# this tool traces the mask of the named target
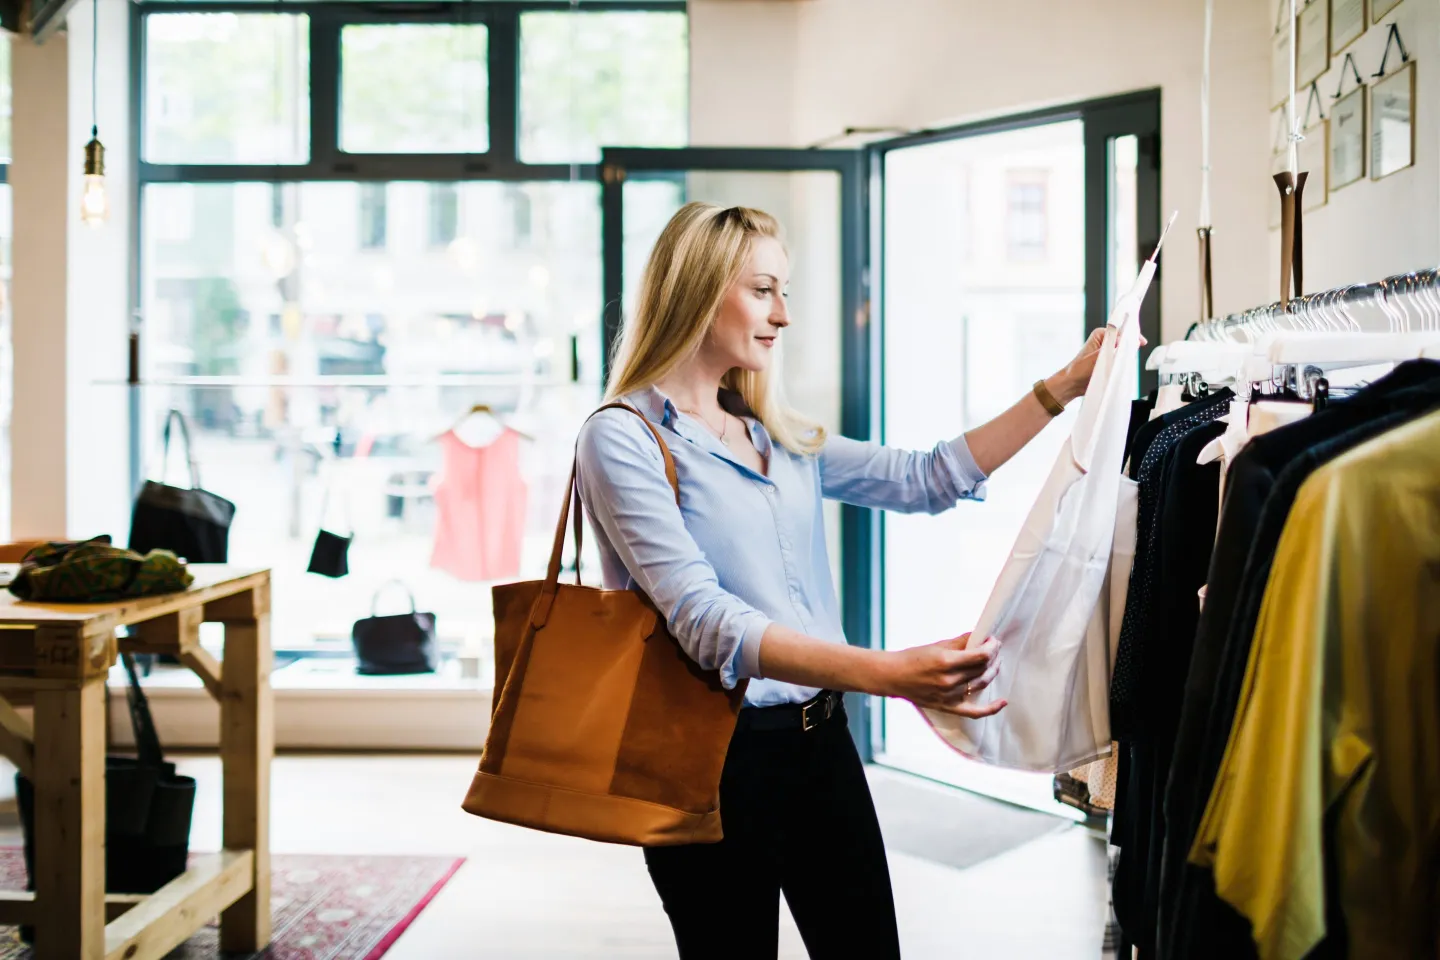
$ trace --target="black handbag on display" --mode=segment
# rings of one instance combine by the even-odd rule
[[[189,472],[190,488],[183,488],[148,480],[143,485],[134,504],[128,548],[144,555],[153,549],[166,549],[192,563],[223,563],[227,561],[229,531],[236,506],[224,498],[202,489],[185,418],[178,410],[170,409],[163,432],[162,475],[168,461],[172,424],[178,421]]]
[[[339,578],[348,574],[348,548],[354,537],[353,523],[349,523],[347,509],[347,524],[351,529],[349,536],[342,536],[324,528],[325,515],[329,500],[329,489],[327,486],[322,502],[320,514],[321,527],[318,531],[306,572],[313,573],[333,578]]]
[[[435,636],[435,614],[416,611],[413,595],[400,581],[390,581],[405,589],[410,601],[409,613],[381,616],[375,615],[375,606],[380,594],[389,583],[381,586],[372,600],[372,615],[355,622],[352,629],[352,641],[357,661],[357,670],[360,674],[373,675],[409,674],[434,672],[438,664],[438,653]]]
[[[174,763],[165,762],[145,695],[139,683],[131,654],[122,655],[129,682],[127,697],[139,757],[107,756],[105,778],[106,803],[105,858],[106,892],[151,894],[186,871],[196,786],[194,778],[177,774]],[[16,772],[16,797],[22,823],[24,854],[28,880],[26,889],[34,889],[34,789],[30,779]]]

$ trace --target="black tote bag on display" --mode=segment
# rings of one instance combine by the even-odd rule
[[[339,578],[348,575],[348,549],[354,536],[353,523],[350,521],[348,507],[345,511],[346,526],[350,533],[343,536],[326,528],[325,521],[330,498],[330,490],[328,484],[325,489],[320,510],[320,524],[307,569],[308,572],[332,578]]]
[[[372,615],[355,622],[352,629],[352,640],[357,661],[357,672],[366,675],[390,675],[434,672],[438,664],[438,651],[436,643],[436,622],[434,613],[416,611],[413,595],[398,581],[391,581],[406,589],[410,604],[409,613],[379,616],[375,614],[376,602],[387,583],[377,591],[372,602]]]
[[[168,462],[172,425],[178,422],[189,473],[190,487],[184,488],[149,480],[144,483],[134,504],[128,548],[144,555],[153,549],[166,549],[192,563],[225,563],[228,555],[228,535],[235,511],[234,504],[222,497],[202,489],[185,418],[177,409],[168,412],[163,432],[162,475]]]
[[[145,695],[139,682],[131,654],[121,655],[129,682],[127,698],[135,735],[137,757],[107,756],[105,779],[106,806],[105,867],[107,893],[152,893],[186,871],[196,786],[194,778],[177,774],[175,763],[165,761]],[[29,890],[34,888],[34,788],[31,781],[18,771],[15,775]]]

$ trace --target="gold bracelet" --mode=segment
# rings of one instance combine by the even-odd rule
[[[1063,413],[1066,408],[1054,397],[1042,378],[1036,381],[1033,387],[1034,394],[1051,417],[1057,416]]]

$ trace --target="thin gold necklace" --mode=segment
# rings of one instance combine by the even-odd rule
[[[709,424],[708,420],[697,411],[682,408],[682,411],[695,417],[701,421],[713,434],[715,434],[722,444],[729,447],[730,443],[727,437],[728,429],[728,421],[722,409],[722,428],[718,431]]]

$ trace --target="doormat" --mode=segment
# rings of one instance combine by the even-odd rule
[[[250,955],[225,954],[227,960],[379,960],[464,863],[464,858],[421,856],[271,855],[273,936],[269,950]],[[213,921],[168,955],[166,960],[209,960],[220,957],[218,921]],[[26,879],[22,849],[0,847],[0,889],[24,889]],[[18,927],[0,925],[0,960],[29,960],[33,948],[20,940]]]
[[[965,869],[1054,832],[1073,827],[1072,821],[897,772],[871,769],[870,786],[887,848],[958,869]]]

